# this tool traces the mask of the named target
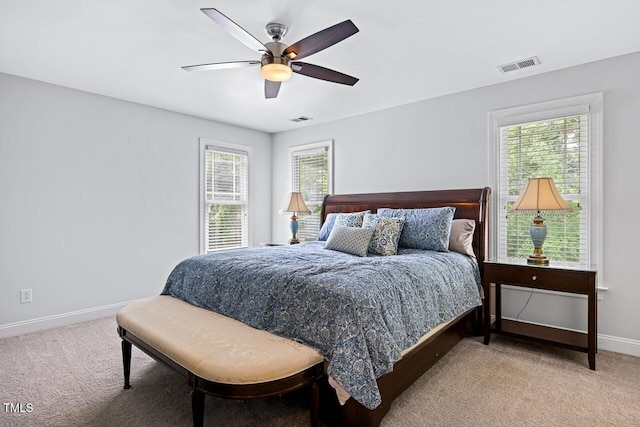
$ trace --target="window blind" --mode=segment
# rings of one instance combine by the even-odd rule
[[[590,188],[590,154],[589,113],[553,117],[540,120],[499,126],[499,173],[498,180],[499,192],[498,238],[498,256],[503,259],[516,258],[525,258],[532,252],[533,248],[529,234],[529,226],[534,215],[509,213],[511,206],[517,198],[528,178],[541,177],[552,177],[559,192],[574,210],[569,214],[562,213],[542,212],[548,231],[543,248],[544,253],[553,261],[571,264],[587,264],[591,261],[590,249],[591,195]]]
[[[325,196],[329,193],[329,181],[330,177],[329,170],[329,145],[314,148],[292,151],[292,191],[297,191],[301,193],[311,213],[312,214],[303,214],[298,216],[299,228],[298,237],[301,241],[317,239],[320,228],[321,216],[320,218],[322,204]]]
[[[248,202],[248,153],[229,149],[207,146],[205,150],[205,227],[206,252],[223,249],[239,248],[248,246],[247,208]]]

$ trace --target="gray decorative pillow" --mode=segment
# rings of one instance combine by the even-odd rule
[[[326,241],[336,221],[337,213],[331,213],[327,215],[318,235],[318,241]]]
[[[325,249],[329,249],[347,253],[363,257],[367,255],[368,248],[375,229],[368,229],[353,227],[346,227],[335,224],[326,242]]]
[[[365,214],[364,216],[362,228],[371,228],[375,230],[369,246],[369,252],[384,255],[396,255],[401,232],[405,221],[404,218],[387,218],[374,214]]]
[[[445,252],[449,252],[449,241],[452,221],[455,211],[455,207],[443,207],[441,208],[409,209],[394,209],[384,208],[378,209],[378,215],[391,218],[405,218],[404,226],[400,238],[399,247],[431,250]]]
[[[475,228],[475,221],[468,219],[454,219],[452,222],[449,243],[449,249],[452,251],[458,252],[475,258],[475,254],[473,251],[473,235]]]
[[[367,210],[362,212],[348,213],[338,214],[335,221],[335,225],[350,227],[361,227],[363,222],[364,214],[371,212]]]

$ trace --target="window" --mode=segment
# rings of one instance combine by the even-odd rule
[[[301,241],[308,240],[316,240],[319,232],[321,219],[320,214],[324,197],[332,191],[331,173],[332,155],[332,141],[293,147],[291,151],[292,171],[292,191],[301,192],[304,199],[312,214],[303,214],[298,217],[299,226],[298,237]]]
[[[209,252],[217,250],[248,247],[248,151],[238,150],[226,146],[210,145],[203,141],[201,145],[203,172],[201,176],[202,199],[201,242],[201,252]]]
[[[492,248],[494,256],[500,259],[525,259],[534,249],[528,232],[533,215],[511,214],[509,210],[529,177],[552,177],[560,193],[573,209],[573,213],[565,214],[542,213],[549,231],[542,250],[552,261],[573,265],[601,264],[597,245],[601,228],[600,224],[602,216],[600,212],[601,140],[600,131],[602,99],[600,93],[524,107],[491,112],[495,166],[494,186],[497,196],[497,217],[494,222],[496,248]]]

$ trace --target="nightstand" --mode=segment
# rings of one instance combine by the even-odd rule
[[[546,344],[555,345],[587,353],[590,368],[596,370],[597,332],[597,303],[596,270],[589,268],[577,268],[557,266],[552,263],[548,266],[540,266],[527,264],[524,260],[522,262],[500,261],[485,261],[484,266],[485,305],[484,318],[484,344],[489,344],[491,332],[508,336],[527,339]],[[586,295],[588,300],[587,333],[579,332],[515,321],[502,318],[501,309],[501,288],[503,284],[515,286]],[[495,321],[492,329],[491,320],[491,299],[489,290],[492,282],[495,286]]]

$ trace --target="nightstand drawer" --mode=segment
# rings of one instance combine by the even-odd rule
[[[485,280],[492,283],[509,284],[541,289],[582,294],[588,294],[595,273],[586,271],[582,271],[555,269],[551,269],[547,267],[534,267],[518,265],[492,264],[485,264]]]

